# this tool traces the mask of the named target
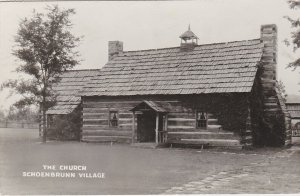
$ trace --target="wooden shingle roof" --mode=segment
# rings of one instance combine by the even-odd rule
[[[67,114],[72,112],[78,105],[81,101],[81,96],[80,98],[79,92],[82,88],[93,76],[97,75],[97,74],[99,70],[97,69],[93,69],[87,70],[89,69],[85,70],[71,70],[67,71],[60,76],[61,79],[58,84],[53,87],[53,89],[58,96],[57,95],[56,101],[57,101],[56,105],[51,108],[47,111],[47,114]]]
[[[87,85],[83,89],[82,96],[110,96],[155,95],[188,94],[242,92],[250,92],[252,88],[257,70],[257,65],[261,58],[263,45],[259,39],[203,45],[198,45],[191,51],[181,51],[180,47],[122,52],[104,66],[96,77],[93,77]]]
[[[156,112],[164,113],[168,111],[163,107],[164,106],[160,103],[162,102],[148,101],[150,100],[145,100],[130,110],[131,111],[139,111],[141,109],[145,108],[146,105]]]

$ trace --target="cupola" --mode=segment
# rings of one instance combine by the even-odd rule
[[[199,38],[191,31],[190,26],[189,24],[188,30],[181,35],[180,34],[181,44],[181,50],[185,51],[192,50],[193,50],[196,45],[198,45],[198,40]]]

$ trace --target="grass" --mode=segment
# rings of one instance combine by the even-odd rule
[[[256,155],[242,156],[239,153],[253,154],[253,151],[231,151],[223,152],[219,150],[179,149],[172,148],[150,149],[134,148],[127,145],[113,145],[72,142],[65,142],[53,141],[42,144],[39,139],[37,130],[23,129],[0,129],[0,193],[3,194],[159,194],[174,186],[178,186],[191,181],[198,180],[217,173],[221,171],[234,170],[239,168],[252,162],[258,162],[266,159],[266,155],[276,153],[279,149],[260,150],[256,151]],[[43,171],[42,167],[44,164],[51,165],[86,165],[88,172],[105,172],[105,179],[72,178],[46,178],[22,177],[22,172],[27,171]]]

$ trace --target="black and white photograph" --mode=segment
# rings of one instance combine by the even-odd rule
[[[236,194],[300,194],[300,0],[227,0],[165,1],[13,1],[0,0],[0,195],[173,195]]]

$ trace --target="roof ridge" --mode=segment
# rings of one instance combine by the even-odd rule
[[[222,42],[217,42],[205,44],[197,45],[196,44],[195,48],[201,46],[207,46],[211,45],[224,44],[232,43],[241,42],[253,41],[258,40],[256,41],[260,40],[260,38],[257,38],[253,39],[248,39],[236,41]],[[130,50],[121,52],[120,54],[128,53],[132,52],[136,52],[153,51],[162,50],[169,49],[173,49],[180,48],[180,46],[175,46],[177,47],[173,47],[157,48],[148,49],[136,50]]]

